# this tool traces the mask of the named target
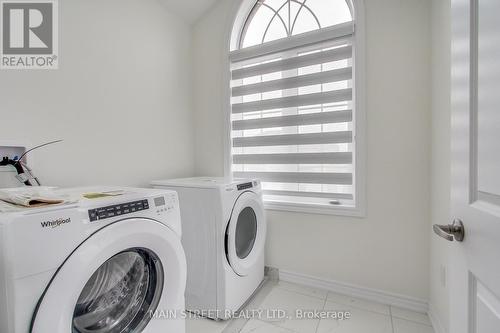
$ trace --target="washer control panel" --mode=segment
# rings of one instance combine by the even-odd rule
[[[111,218],[149,209],[149,204],[147,198],[142,200],[136,201],[120,204],[92,209],[88,211],[90,222],[93,222],[104,219]]]
[[[156,209],[156,213],[160,214],[167,213],[175,209],[176,196],[174,194],[173,196],[165,198],[164,196],[160,197],[154,198],[154,204]]]

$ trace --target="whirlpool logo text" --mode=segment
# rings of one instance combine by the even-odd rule
[[[42,229],[43,228],[56,228],[61,226],[65,224],[67,224],[71,222],[71,218],[63,219],[65,218],[62,218],[58,219],[49,221],[41,222]]]

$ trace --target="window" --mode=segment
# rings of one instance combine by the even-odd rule
[[[360,160],[358,150],[359,132],[354,74],[355,64],[355,28],[352,3],[341,0],[258,0],[253,6],[240,25],[233,27],[237,34],[237,40],[230,55],[231,154],[230,169],[233,176],[239,178],[257,178],[262,181],[267,208],[301,211],[312,211],[332,213],[341,212],[353,213],[359,212],[361,198],[361,176],[358,166]]]

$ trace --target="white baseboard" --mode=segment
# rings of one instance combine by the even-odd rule
[[[279,279],[283,281],[294,283],[316,288],[330,291],[355,297],[398,307],[423,313],[427,313],[429,309],[427,301],[394,293],[363,287],[341,282],[314,277],[303,274],[280,270],[279,271]],[[436,333],[440,333],[436,329]]]
[[[447,333],[447,331],[444,327],[444,326],[440,317],[435,310],[431,302],[429,305],[428,315],[434,329],[435,333]]]

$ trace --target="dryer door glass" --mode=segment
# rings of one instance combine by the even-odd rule
[[[163,287],[163,268],[156,255],[146,249],[130,249],[115,255],[103,264],[92,276],[85,286],[77,302],[73,317],[73,333],[104,333],[141,332],[151,319],[150,312],[155,310],[158,305]]]
[[[254,211],[251,207],[245,207],[240,213],[238,217],[236,228],[235,242],[236,252],[237,256],[241,259],[245,259],[251,252],[255,243],[256,238],[257,234],[257,219],[256,215]]]

